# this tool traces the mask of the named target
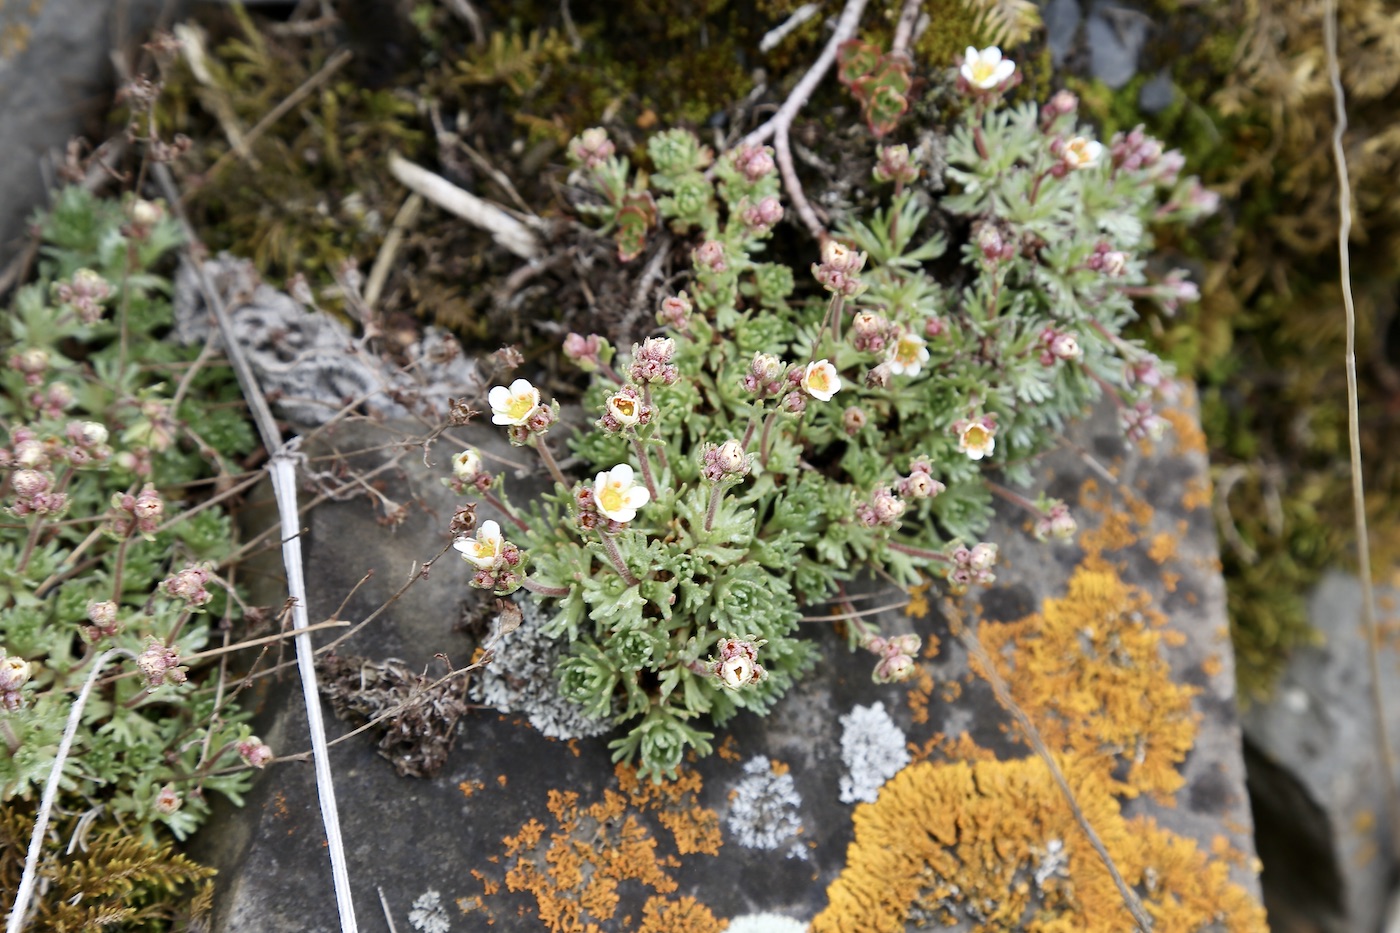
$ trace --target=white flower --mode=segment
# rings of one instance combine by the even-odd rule
[[[489,520],[481,524],[476,537],[462,537],[454,541],[453,547],[461,553],[463,560],[482,570],[492,570],[499,566],[502,561],[503,551],[506,543],[497,522]]]
[[[912,332],[904,332],[899,337],[892,349],[888,362],[892,373],[898,375],[917,376],[921,372],[923,364],[929,360],[930,354],[923,338]]]
[[[1079,136],[1070,139],[1064,146],[1061,157],[1066,167],[1073,170],[1090,168],[1098,164],[1104,149],[1101,143]]]
[[[963,428],[959,437],[959,449],[967,454],[971,460],[980,460],[994,451],[995,439],[993,430],[978,421],[973,421]]]
[[[965,59],[960,69],[960,74],[970,86],[983,90],[992,90],[1011,77],[1015,69],[1015,63],[1009,59],[1003,59],[1001,50],[996,45],[980,51],[969,45],[965,52]]]
[[[616,522],[625,523],[634,519],[638,509],[650,502],[650,492],[643,486],[635,485],[633,468],[626,464],[619,464],[610,470],[597,474],[594,490],[594,502],[599,513]]]
[[[606,402],[606,407],[609,413],[624,427],[634,426],[639,423],[641,415],[641,407],[637,398],[623,393],[610,395]]]
[[[488,395],[488,401],[492,410],[494,425],[524,425],[534,410],[540,403],[540,392],[526,379],[516,379],[509,387],[501,386],[492,387]]]
[[[718,669],[718,674],[723,684],[730,689],[738,689],[750,683],[757,682],[760,678],[757,674],[757,667],[754,661],[746,655],[738,655],[721,662]]]
[[[841,387],[841,381],[836,369],[826,358],[808,363],[801,381],[802,388],[815,398],[822,401],[829,401]]]
[[[474,448],[467,448],[452,458],[452,468],[455,477],[465,482],[470,482],[476,479],[481,473],[483,469],[483,463],[480,453]]]

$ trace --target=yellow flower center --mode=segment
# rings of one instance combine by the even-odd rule
[[[522,394],[511,397],[506,407],[506,414],[512,419],[519,421],[523,420],[535,406],[533,398],[528,394]]]
[[[964,432],[963,439],[965,446],[970,449],[979,449],[985,447],[991,436],[985,427],[978,425],[972,425]]]
[[[831,384],[829,375],[826,369],[822,368],[813,369],[808,378],[809,387],[818,391],[826,391],[830,389]]]
[[[616,512],[621,510],[625,504],[624,496],[619,486],[610,483],[597,493],[597,500],[605,512]]]
[[[636,408],[635,400],[625,397],[614,397],[613,404],[618,414],[629,419],[634,417]]]
[[[477,540],[473,546],[473,550],[476,557],[481,558],[485,558],[495,556],[496,552],[493,542],[482,540]]]
[[[995,66],[985,59],[979,58],[971,65],[971,71],[974,82],[980,84],[986,82],[994,76],[995,70]]]
[[[899,341],[897,345],[896,354],[896,360],[902,365],[909,366],[918,362],[918,353],[921,348],[919,343],[915,340],[906,338]]]

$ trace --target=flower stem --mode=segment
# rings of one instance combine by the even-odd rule
[[[35,549],[41,530],[45,524],[44,515],[35,515],[34,523],[27,538],[25,546],[16,569],[16,573],[22,573],[26,569]]]
[[[527,590],[538,595],[560,598],[567,597],[571,592],[570,588],[549,586],[538,583],[526,577],[522,582],[522,587]]]
[[[614,567],[629,587],[638,586],[640,581],[630,570],[625,563],[614,539],[610,534],[604,533],[601,538],[605,550]]]
[[[722,487],[719,483],[715,483],[711,487],[708,507],[704,527],[707,532],[712,530],[713,525],[723,493]]]
[[[1045,512],[1032,501],[1010,489],[985,478],[984,483],[990,492],[1006,501],[1018,506],[1039,517],[1045,517]]]
[[[744,435],[740,443],[741,448],[746,452],[759,423],[758,417],[754,414],[750,419]],[[760,403],[760,411],[763,409]]]
[[[631,442],[638,459],[644,482],[653,502],[658,498],[657,488],[652,473],[648,455],[639,438],[633,432],[630,437]]]
[[[488,490],[481,493],[483,499],[517,527],[522,532],[526,534],[529,530],[529,526],[517,516],[511,507]]]
[[[947,563],[949,559],[946,554],[904,544],[890,539],[886,544],[891,549],[905,554],[923,559]]]
[[[546,442],[542,436],[536,436],[534,445],[556,483],[568,489],[568,484]]]
[[[113,571],[113,593],[112,600],[120,605],[122,598],[122,580],[127,550],[131,539],[129,533],[119,544]]]
[[[780,409],[774,409],[765,419],[760,442],[760,461],[763,467],[767,468],[769,453],[769,442],[771,429],[779,414]]]

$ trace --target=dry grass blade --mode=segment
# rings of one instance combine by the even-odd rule
[[[1386,782],[1388,821],[1392,847],[1400,843],[1400,787],[1397,782],[1382,691],[1378,655],[1380,640],[1372,575],[1361,462],[1356,347],[1355,305],[1352,290],[1349,251],[1349,240],[1352,223],[1350,182],[1344,144],[1347,121],[1345,97],[1337,51],[1337,21],[1336,0],[1327,0],[1323,23],[1328,72],[1334,98],[1336,122],[1332,142],[1338,180],[1339,212],[1338,243],[1341,285],[1346,322],[1346,367],[1349,450],[1359,571],[1363,593],[1363,622],[1366,632],[1372,704],[1376,725],[1378,747]]]

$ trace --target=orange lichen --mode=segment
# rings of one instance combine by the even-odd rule
[[[653,896],[644,904],[642,922],[636,933],[718,933],[728,928],[728,923],[714,917],[708,908],[688,895],[673,902]]]
[[[1172,434],[1176,442],[1176,449],[1183,453],[1204,455],[1207,451],[1206,437],[1197,417],[1190,412],[1173,408],[1160,411],[1161,416],[1172,425]]]
[[[930,608],[927,594],[932,584],[926,580],[925,582],[909,587],[907,594],[910,600],[904,609],[906,616],[913,618],[924,618],[929,614]]]
[[[1013,623],[980,623],[980,638],[1014,698],[1036,725],[1050,749],[1097,764],[1113,792],[1132,797],[1145,792],[1166,803],[1184,781],[1175,769],[1193,745],[1198,717],[1192,710],[1193,688],[1175,683],[1159,649],[1180,633],[1161,630],[1166,618],[1151,608],[1149,595],[1125,582],[1102,560],[1090,557],[1072,574],[1065,597],[1045,600],[1041,612]]]
[[[1106,515],[1099,527],[1081,532],[1078,543],[1087,551],[1098,553],[1126,549],[1137,543],[1138,535],[1133,527],[1133,519],[1127,514],[1114,512]]]
[[[732,734],[727,734],[721,743],[716,747],[716,753],[722,760],[730,762],[736,762],[741,760],[742,756],[737,747],[737,741]]]
[[[1149,544],[1148,554],[1149,558],[1159,565],[1163,564],[1177,556],[1178,538],[1169,532],[1161,532],[1153,536]]]
[[[458,788],[464,797],[470,798],[474,794],[479,791],[484,790],[485,786],[484,782],[477,780],[464,780],[458,784]]]
[[[1212,654],[1206,658],[1201,663],[1201,670],[1209,677],[1214,678],[1223,670],[1223,662],[1219,655]]]
[[[911,681],[906,701],[911,713],[912,723],[919,724],[928,723],[929,713],[929,705],[934,685],[933,676],[921,665],[917,669]]]
[[[828,890],[829,906],[812,922],[813,933],[902,933],[910,921],[929,926],[969,923],[978,930],[1035,933],[1120,933],[1134,925],[1102,861],[1092,849],[1041,758],[1023,760],[912,764],[889,781],[875,803],[858,805],[854,816],[855,838],[848,851],[847,866]],[[1261,933],[1266,929],[1263,909],[1229,879],[1229,866],[1222,861],[1209,862],[1192,841],[1173,835],[1147,819],[1125,820],[1101,772],[1066,758],[1062,762],[1085,817],[1101,837],[1128,884],[1139,890],[1157,933],[1194,933],[1210,925],[1229,933]]]
[[[718,813],[699,806],[700,775],[684,771],[678,780],[660,784],[638,780],[636,770],[621,764],[616,770],[618,789],[606,788],[599,799],[584,805],[578,792],[550,790],[545,805],[555,824],[552,829],[533,817],[504,842],[508,864],[503,881],[507,891],[532,895],[539,927],[552,933],[593,933],[615,919],[624,883],[653,892],[641,930],[673,930],[703,933],[721,929],[707,909],[687,897],[672,902],[664,896],[676,892],[678,883],[668,870],[682,867],[680,856],[698,853],[716,854],[721,842]],[[642,817],[650,816],[671,832],[676,854],[658,853],[658,842]],[[475,869],[471,874],[483,883],[487,896],[496,892],[501,885]],[[622,928],[632,928],[631,919],[626,918]]]
[[[1194,511],[1198,509],[1208,507],[1211,503],[1213,497],[1211,485],[1207,478],[1194,478],[1187,481],[1182,500],[1182,506],[1188,511]]]

